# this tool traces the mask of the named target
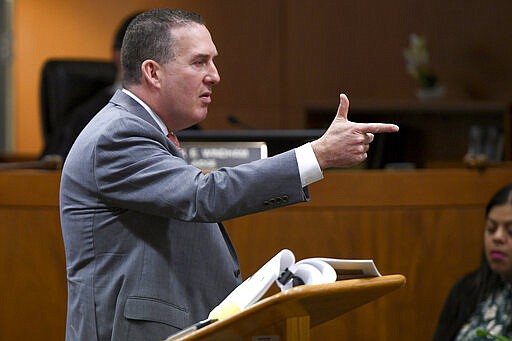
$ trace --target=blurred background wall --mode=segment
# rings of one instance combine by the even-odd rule
[[[240,1],[232,0],[166,1],[162,0],[45,0],[12,0],[12,84],[13,102],[10,115],[12,127],[10,144],[14,153],[37,155],[42,147],[39,101],[39,84],[42,65],[49,58],[110,58],[112,35],[123,18],[138,10],[155,7],[176,7],[197,11],[205,18],[220,53],[216,61],[223,81],[215,89],[209,117],[202,125],[205,129],[235,129],[226,117],[234,116],[251,127],[262,129],[305,128],[307,106],[337,106],[339,92],[347,93],[353,105],[375,101],[415,101],[416,84],[405,68],[403,49],[409,44],[409,34],[416,33],[426,37],[430,53],[432,66],[447,90],[445,101],[510,101],[512,97],[512,53],[510,17],[512,2],[508,0],[397,1],[285,0]]]

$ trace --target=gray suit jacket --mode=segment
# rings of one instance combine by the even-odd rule
[[[218,222],[239,216],[307,200],[308,194],[301,185],[294,151],[247,164],[206,174],[185,162],[176,148],[167,138],[144,108],[123,92],[118,91],[107,106],[96,115],[78,137],[67,158],[62,173],[60,197],[62,231],[66,250],[68,289],[68,310],[66,339],[87,341],[102,340],[144,340],[159,341],[187,326],[207,317],[210,310],[242,281],[236,253],[223,226]]]

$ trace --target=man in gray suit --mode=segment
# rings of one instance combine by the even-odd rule
[[[237,256],[221,221],[227,219],[308,200],[307,185],[322,178],[322,169],[352,166],[364,160],[374,133],[398,131],[398,126],[382,124],[360,124],[347,121],[348,99],[341,94],[338,113],[330,128],[316,141],[279,155],[236,167],[223,169],[206,174],[185,162],[173,133],[205,120],[212,95],[212,87],[221,81],[213,60],[217,52],[209,32],[197,14],[173,10],[153,10],[142,13],[133,20],[125,36],[122,49],[123,89],[115,93],[109,104],[94,117],[78,137],[67,158],[62,173],[60,199],[62,229],[66,252],[68,280],[68,310],[66,340],[145,340],[158,341],[202,319],[242,281]]]

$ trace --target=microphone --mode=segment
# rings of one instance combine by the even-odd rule
[[[228,121],[231,125],[236,126],[243,129],[252,130],[255,128],[241,121],[236,117],[232,115],[230,115],[226,117]]]

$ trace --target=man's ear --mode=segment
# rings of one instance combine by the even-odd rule
[[[141,66],[142,78],[146,80],[146,82],[154,87],[155,87],[159,88],[161,84],[160,74],[160,68],[161,68],[160,64],[153,60],[149,59],[143,62]]]

